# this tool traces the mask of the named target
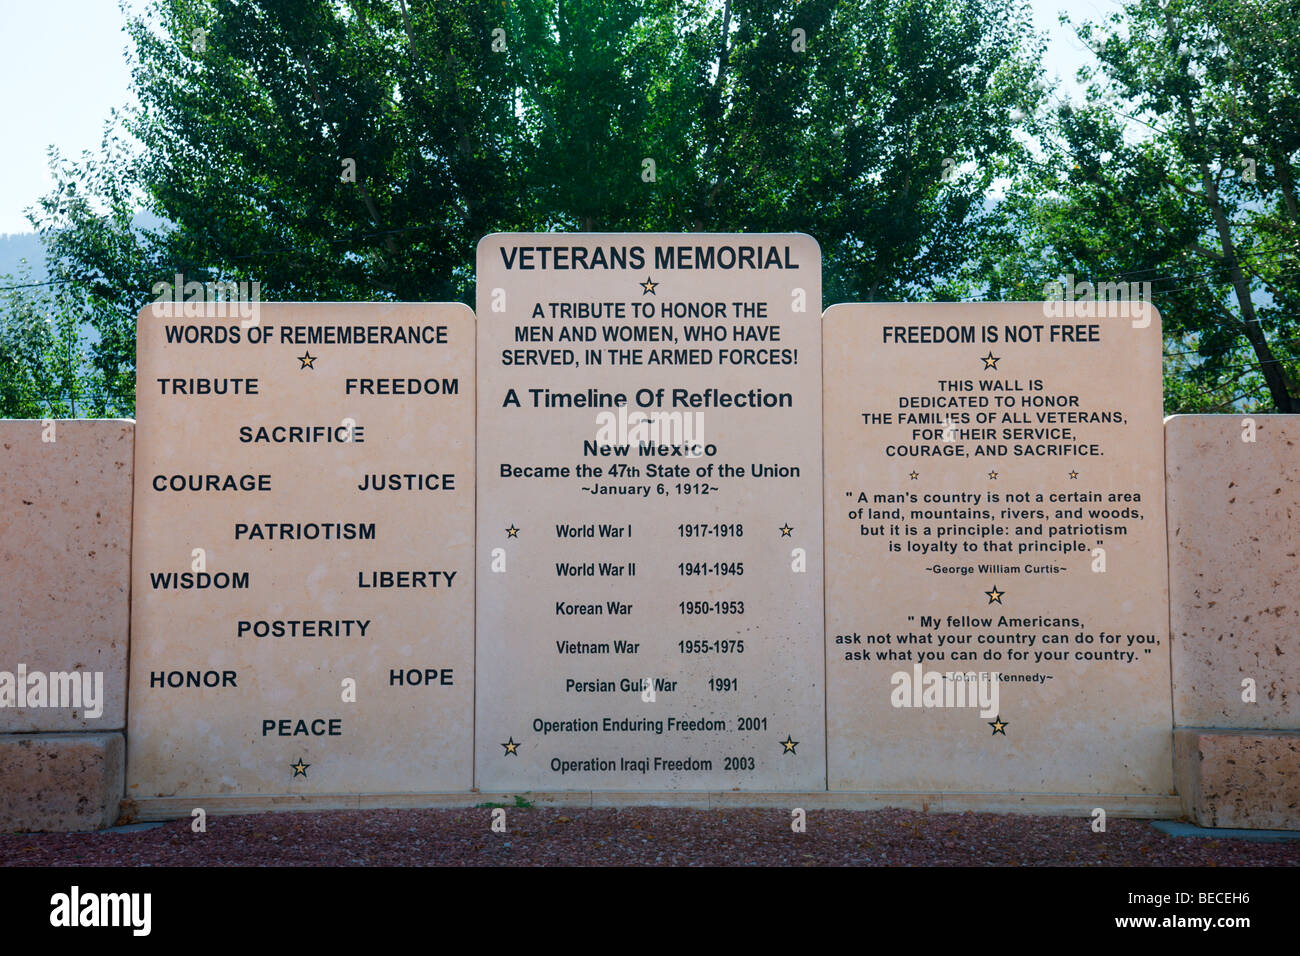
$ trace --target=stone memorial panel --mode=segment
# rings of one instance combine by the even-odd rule
[[[822,601],[820,255],[814,240],[799,235],[603,234],[487,236],[478,247],[479,376],[476,778],[481,790],[823,789],[825,784]]]
[[[1172,788],[1168,620],[1162,445],[1160,320],[1152,307],[1137,303],[1046,303],[837,305],[824,318],[827,594],[828,782],[831,790],[1161,794]]]
[[[251,319],[211,304],[147,306],[140,316],[128,773],[127,798],[185,795],[449,791],[472,786],[474,408],[474,316],[460,304],[261,304]]]

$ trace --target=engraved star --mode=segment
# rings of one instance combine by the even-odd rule
[[[310,368],[314,369],[314,362],[317,357],[311,356],[309,350],[301,357],[297,357],[301,364],[300,369]]]
[[[909,476],[911,480],[917,480],[919,477],[919,473],[915,471],[912,471]]]
[[[653,282],[648,275],[646,280],[640,284],[643,289],[643,294],[658,294],[654,291],[659,283]]]
[[[512,735],[507,742],[501,744],[505,750],[504,755],[517,755],[519,744],[513,741]]]
[[[996,480],[999,474],[995,471],[991,471],[988,473],[988,477],[993,480]]]
[[[791,536],[793,528],[787,524],[779,529],[783,537],[787,537]]]
[[[1073,480],[1077,479],[1079,474],[1077,471],[1071,471],[1069,474],[1069,479]]]
[[[1000,604],[1002,603],[1001,599],[1005,593],[998,590],[995,584],[991,590],[984,592],[989,598],[989,604],[997,603]]]
[[[797,752],[795,749],[799,743],[798,741],[793,741],[792,737],[788,733],[786,740],[779,742],[783,747],[783,753],[795,753],[797,756]]]
[[[991,735],[996,735],[1000,733],[1006,737],[1005,728],[1009,723],[1001,720],[1000,715],[998,715],[993,722],[989,722],[989,725],[994,728]]]
[[[301,776],[305,778],[306,776],[306,771],[311,765],[304,763],[300,757],[299,759],[294,765],[290,765],[293,772],[293,777]]]
[[[508,537],[513,538],[517,538],[520,529],[516,527],[512,524],[509,528],[505,529]]]
[[[995,357],[990,349],[988,355],[981,357],[985,369],[997,369],[997,363],[1001,357]]]

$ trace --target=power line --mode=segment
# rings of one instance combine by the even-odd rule
[[[1189,285],[1178,287],[1172,289],[1158,290],[1160,295],[1170,295],[1174,293],[1191,289],[1198,288],[1198,284]],[[1300,274],[1300,270],[1279,273],[1273,278],[1286,278]]]
[[[333,245],[433,228],[433,226],[415,226],[360,234],[355,236],[321,241],[325,244]],[[302,246],[260,251],[225,257],[230,261],[245,260],[268,255],[278,255],[314,251],[312,247]],[[89,275],[77,278],[59,279],[0,287],[0,292],[70,283],[95,281]],[[1212,274],[1217,269],[1208,269],[1203,272],[1158,276],[1140,281],[1155,283],[1199,278]],[[1285,249],[1290,252],[1293,248],[1300,251],[1300,243],[1282,245],[1263,250],[1240,254],[1235,258],[1239,260],[1260,258],[1268,252]],[[1120,273],[1117,277],[1135,276],[1152,269],[1141,269]],[[1161,294],[1170,294],[1193,286],[1184,286],[1179,288],[1158,290]],[[1283,255],[1268,258],[1272,262],[1283,262],[1290,257]],[[1284,272],[1277,277],[1289,277],[1300,272]],[[1117,250],[1100,249],[1096,252],[1113,252]],[[169,268],[175,268],[178,264],[174,262]]]
[[[57,284],[84,281],[84,279],[56,279],[39,282],[6,286],[0,286],[0,291],[8,291],[20,289],[39,287]]]
[[[1281,251],[1291,252],[1300,251],[1300,242],[1288,242],[1251,252],[1239,253],[1234,257],[1238,260],[1251,260],[1259,258],[1269,253]],[[1199,277],[1213,273],[1215,269],[1208,269],[1198,273],[1158,276],[1143,280],[1152,283]],[[1116,278],[1139,276],[1145,272],[1155,271],[1158,267],[1149,267],[1116,274]],[[1108,254],[1123,254],[1125,250],[1100,248],[1087,251]],[[1281,262],[1288,258],[1285,254],[1271,257],[1271,261]]]
[[[1196,354],[1200,354],[1199,348],[1195,349],[1189,349],[1166,352],[1162,352],[1163,357],[1170,358],[1179,355]],[[1266,343],[1271,347],[1286,345],[1300,342],[1300,337],[1273,341]],[[1242,351],[1252,348],[1248,341],[1246,345],[1234,346],[1230,351]]]

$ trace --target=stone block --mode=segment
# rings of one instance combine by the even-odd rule
[[[100,733],[34,734],[0,735],[0,833],[38,831],[66,832],[100,829],[115,824],[124,788],[125,742],[122,732]]]
[[[1300,830],[1300,732],[1182,728],[1175,731],[1176,776],[1184,812],[1201,827]]]
[[[1170,578],[1174,726],[1290,730],[1300,729],[1300,649],[1295,639],[1300,623],[1300,415],[1194,415],[1169,417],[1165,427]]]
[[[0,733],[119,730],[125,726],[129,602],[134,424],[131,420],[62,420],[45,425],[39,420],[1,420],[0,425],[0,578],[5,592],[4,613],[0,618]],[[37,683],[78,695],[37,698]],[[73,675],[77,680],[51,678],[60,674]]]

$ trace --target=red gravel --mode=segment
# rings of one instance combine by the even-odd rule
[[[172,821],[156,829],[116,833],[0,835],[0,865],[11,866],[268,866],[325,865],[457,866],[622,865],[863,866],[898,865],[1259,866],[1300,865],[1300,842],[1262,843],[1228,839],[1170,838],[1143,821],[1111,819],[1106,833],[1093,833],[1088,818],[985,814],[929,814],[913,811],[809,811],[805,834],[792,833],[788,811],[771,809],[704,810],[642,807],[621,809],[507,808],[507,833],[490,832],[491,809],[339,811],[208,817],[206,833],[191,833],[189,820]]]

